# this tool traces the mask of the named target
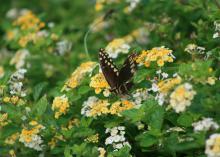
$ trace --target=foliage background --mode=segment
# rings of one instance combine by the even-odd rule
[[[211,134],[220,132],[217,130],[213,130],[198,132],[193,131],[192,123],[197,121],[203,117],[212,117],[216,123],[220,123],[219,115],[220,95],[219,69],[220,63],[219,38],[213,38],[213,34],[216,32],[214,22],[220,20],[218,1],[206,0],[142,0],[131,13],[123,12],[128,3],[124,1],[114,3],[104,4],[102,9],[98,11],[94,8],[97,2],[88,0],[77,1],[61,0],[41,0],[23,1],[9,0],[0,5],[0,33],[1,37],[0,44],[0,64],[4,69],[4,75],[0,80],[1,90],[0,97],[1,113],[8,113],[8,125],[0,127],[0,156],[39,156],[39,154],[46,156],[99,156],[98,146],[105,148],[108,156],[150,156],[205,156],[205,142]],[[91,96],[96,95],[101,99],[105,99],[102,94],[97,95],[89,85],[90,77],[83,78],[83,83],[76,88],[65,93],[69,99],[70,107],[67,113],[58,119],[54,118],[54,112],[51,108],[54,98],[63,95],[61,90],[73,71],[82,63],[86,61],[98,61],[98,50],[107,46],[109,42],[116,38],[121,38],[129,34],[134,30],[146,26],[148,33],[146,42],[141,43],[136,40],[130,43],[131,48],[139,53],[143,50],[148,50],[154,47],[164,46],[172,50],[176,58],[173,63],[167,63],[161,70],[171,75],[177,73],[181,76],[184,82],[190,82],[197,94],[185,112],[177,113],[172,110],[166,110],[169,103],[161,106],[154,100],[155,95],[150,93],[148,99],[142,102],[142,108],[123,111],[122,116],[112,115],[104,115],[96,117],[86,117],[81,114],[82,104]],[[25,8],[32,11],[41,21],[45,22],[48,31],[57,35],[57,41],[50,38],[43,39],[40,43],[29,43],[24,47],[29,50],[30,54],[26,59],[25,87],[28,95],[22,99],[21,104],[5,103],[4,98],[11,97],[8,82],[12,73],[16,71],[15,66],[10,64],[10,60],[21,47],[16,40],[12,41],[7,40],[7,33],[14,28],[12,20],[6,17],[6,13],[13,8]],[[33,119],[47,128],[40,133],[45,145],[44,150],[39,152],[27,147],[17,139],[13,145],[5,145],[5,139],[16,132],[21,133],[22,129]],[[112,127],[122,125],[126,127],[126,136],[132,148],[126,147],[115,153],[112,148],[105,146],[105,128]],[[134,78],[135,86],[133,91],[138,88],[150,88],[152,82],[146,80],[147,77],[154,78],[159,67],[154,65],[150,68],[140,66]],[[106,14],[110,9],[114,9],[114,13],[106,20],[111,23],[109,27],[89,34],[87,42],[90,58],[86,56],[84,45],[84,36],[95,19]],[[57,46],[55,42],[65,40],[72,42],[72,49],[63,55],[59,55],[49,51]],[[202,54],[191,54],[184,51],[187,45],[192,43],[206,48]],[[62,127],[66,126],[72,118],[76,118],[80,121],[77,126],[67,130],[62,130]],[[64,140],[57,140],[55,148],[51,148],[48,144],[57,132]],[[99,134],[99,143],[84,142],[84,139],[97,133]],[[168,128],[179,127],[183,128],[185,132],[175,132],[167,133]],[[115,61],[119,65],[126,59],[127,54],[121,54]],[[144,127],[141,131],[136,127],[139,122],[144,123]],[[215,78],[214,84],[206,83],[209,77]],[[119,99],[116,95],[107,99],[111,102]],[[47,25],[51,21],[56,25],[50,29]],[[186,139],[190,137],[194,140],[180,142],[180,139]],[[27,115],[25,107],[30,107],[31,111]],[[21,120],[23,115],[27,116],[26,121]],[[99,71],[96,67],[94,74]]]

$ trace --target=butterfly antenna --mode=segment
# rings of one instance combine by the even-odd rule
[[[88,50],[87,44],[87,40],[88,36],[93,29],[100,23],[106,20],[111,17],[111,16],[114,12],[114,10],[112,9],[110,10],[99,20],[90,26],[88,30],[85,34],[84,39],[84,48],[88,59],[90,60],[90,56]]]

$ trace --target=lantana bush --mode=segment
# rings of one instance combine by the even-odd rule
[[[94,0],[70,1],[72,0],[23,1],[9,0],[3,2],[0,6],[0,109],[0,157],[7,157],[149,157],[220,157],[220,4],[220,0]],[[120,69],[128,56],[133,53],[138,54],[133,59],[138,68],[131,80],[133,84],[132,88],[124,95],[114,93],[100,67],[98,55],[101,48],[105,50],[116,66]]]

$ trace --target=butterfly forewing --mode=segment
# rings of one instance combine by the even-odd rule
[[[118,84],[118,80],[119,72],[115,65],[114,64],[112,60],[109,56],[104,50],[105,49],[100,49],[99,53],[99,57],[100,65],[103,75],[104,75],[106,80],[111,88],[111,89],[115,89],[116,88]]]
[[[122,84],[130,82],[135,72],[137,67],[137,63],[136,63],[135,59],[137,55],[136,53],[132,53],[132,55],[131,53],[125,61],[121,69],[120,70],[119,75],[119,79],[118,81],[119,85]]]

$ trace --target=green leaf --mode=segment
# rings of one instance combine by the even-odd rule
[[[34,101],[38,100],[41,95],[41,94],[43,90],[48,84],[49,83],[43,82],[42,82],[38,84],[34,87],[33,91],[33,95]]]
[[[155,144],[156,142],[157,144],[158,139],[155,137],[151,135],[146,132],[142,134],[137,136],[135,139],[138,141],[139,141],[140,146],[143,147],[149,147]]]
[[[131,119],[132,122],[136,122],[141,120],[144,116],[145,114],[144,110],[140,108],[141,109],[133,109],[127,110],[121,113],[122,115],[130,119]]]
[[[37,103],[36,105],[35,103],[34,110],[36,110],[37,113],[35,113],[39,116],[43,115],[45,112],[47,108],[48,103],[47,100],[46,96],[43,96]]]
[[[85,94],[91,90],[92,89],[88,86],[81,86],[78,91],[78,94],[82,95]]]
[[[124,147],[120,149],[117,151],[111,152],[113,153],[108,154],[108,157],[112,155],[114,157],[129,157],[130,155],[130,153],[129,153],[131,149],[130,147],[126,146],[124,146]]]
[[[181,115],[180,116],[177,120],[177,123],[182,126],[186,127],[190,127],[192,125],[193,121],[193,117],[188,113],[184,113]]]
[[[72,157],[71,152],[71,148],[68,146],[66,146],[64,150],[64,157]]]

